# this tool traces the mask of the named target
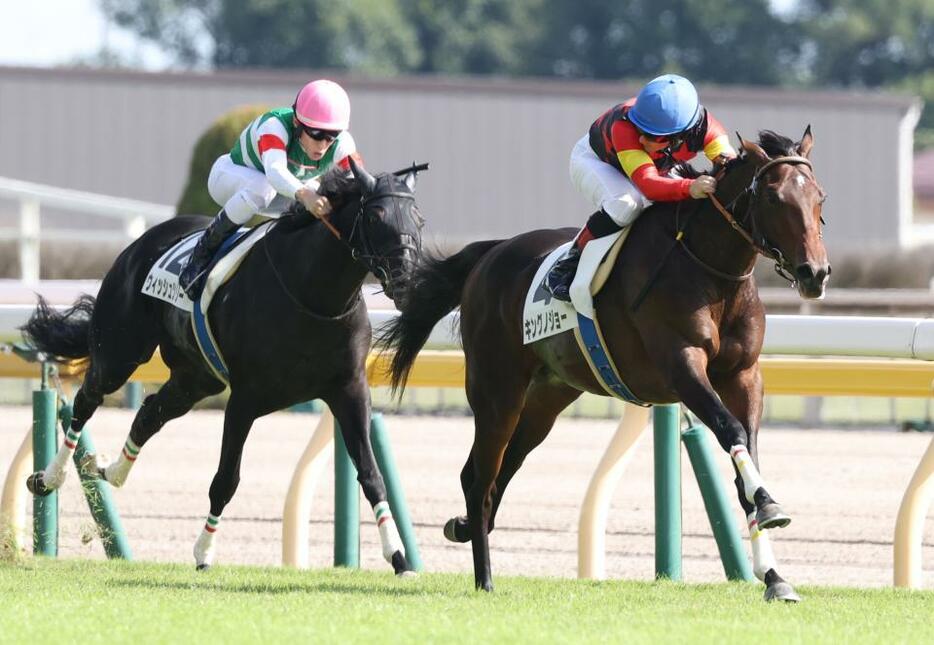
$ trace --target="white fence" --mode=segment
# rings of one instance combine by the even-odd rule
[[[130,241],[137,238],[150,226],[170,218],[174,215],[174,208],[170,206],[55,187],[0,177],[0,199],[12,200],[18,203],[19,227],[0,228],[0,240],[14,240],[18,242],[19,259],[22,281],[28,284],[38,284],[40,275],[40,240],[93,241]],[[41,210],[43,206],[84,213],[121,221],[122,227],[111,229],[65,229],[57,228],[43,231],[41,224]]]

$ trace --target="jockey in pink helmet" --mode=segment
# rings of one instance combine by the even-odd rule
[[[349,157],[361,164],[354,140],[349,131],[350,101],[344,89],[336,82],[321,79],[310,82],[301,89],[292,106],[274,109],[261,115],[245,128],[229,153],[216,160],[209,175],[208,188],[212,197],[222,208],[199,240],[179,278],[180,285],[192,299],[198,298],[203,285],[205,268],[224,239],[258,213],[275,218],[297,200],[318,218],[330,214],[331,206],[326,197],[317,194],[319,176],[336,165],[349,171]]]

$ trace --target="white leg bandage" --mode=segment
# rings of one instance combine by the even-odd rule
[[[214,544],[214,539],[220,518],[209,514],[204,527],[194,546],[193,553],[198,567],[203,567],[210,566],[213,562],[215,549]]]
[[[753,512],[747,516],[747,521],[752,549],[754,574],[759,580],[764,582],[765,575],[770,569],[774,569],[777,565],[770,543],[768,536],[767,531],[759,529],[756,518],[756,514]]]
[[[397,551],[401,551],[404,556],[404,547],[387,501],[382,501],[374,505],[373,509],[379,531],[382,544],[382,550],[385,560],[391,563],[393,554]]]
[[[125,482],[130,471],[138,456],[140,449],[129,437],[126,442],[117,461],[106,466],[104,470],[105,478],[113,487],[121,487]]]
[[[755,503],[754,494],[759,488],[765,485],[746,447],[742,445],[736,445],[731,447],[730,453],[733,460],[743,481],[744,489],[744,495],[749,503]]]
[[[43,474],[42,480],[44,485],[49,489],[56,490],[62,486],[65,480],[67,472],[66,467],[74,454],[80,434],[69,429],[61,446],[53,459],[46,468]]]

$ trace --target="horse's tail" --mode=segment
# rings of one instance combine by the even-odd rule
[[[89,336],[90,318],[96,302],[95,297],[83,294],[68,310],[60,311],[51,306],[40,296],[37,307],[26,324],[20,327],[25,340],[56,362],[66,362],[72,359],[81,359],[90,356]]]
[[[411,275],[406,298],[401,314],[379,329],[377,343],[381,352],[393,351],[390,373],[393,392],[404,388],[411,368],[419,351],[423,347],[436,323],[460,304],[464,284],[471,271],[484,255],[504,240],[490,240],[471,243],[459,252],[448,257],[439,257],[425,254]]]

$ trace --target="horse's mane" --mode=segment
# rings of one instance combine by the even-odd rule
[[[759,146],[771,157],[790,156],[794,156],[798,154],[797,147],[795,143],[789,138],[770,130],[763,130],[759,132]]]
[[[335,206],[339,206],[349,198],[359,196],[360,190],[353,175],[335,164],[319,178],[320,186],[318,190],[319,194],[327,197]],[[323,226],[319,220],[310,214],[300,202],[295,202],[282,214],[277,225],[278,230],[288,233],[312,225]]]
[[[320,186],[318,193],[325,196],[332,201],[344,198],[350,193],[359,194],[359,188],[353,175],[343,168],[338,165],[334,165],[323,175],[319,178]]]

